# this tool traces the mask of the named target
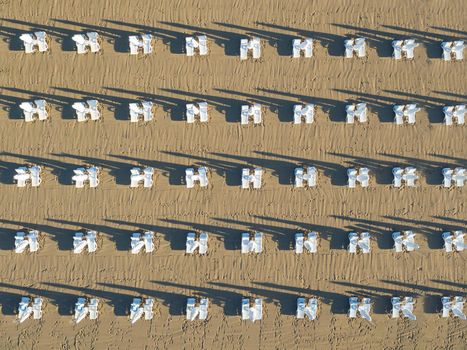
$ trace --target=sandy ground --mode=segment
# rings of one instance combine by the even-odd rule
[[[441,235],[442,231],[467,228],[467,191],[440,188],[442,167],[467,166],[466,128],[443,126],[442,105],[466,101],[467,62],[447,63],[441,60],[440,42],[447,38],[467,38],[467,7],[465,1],[253,1],[233,0],[197,1],[35,1],[1,0],[0,5],[0,91],[1,115],[0,194],[2,212],[0,218],[0,349],[200,349],[427,349],[465,349],[467,322],[439,318],[440,295],[466,295],[466,254],[445,254]],[[53,106],[51,121],[26,125],[19,117],[17,102],[35,97],[46,98]],[[103,122],[77,124],[70,109],[72,101],[94,96],[105,104]],[[16,255],[12,252],[14,232],[23,227],[39,229],[45,237],[45,244],[37,254]],[[33,29],[44,29],[52,37],[51,53],[26,55],[19,50],[18,34]],[[22,295],[41,295],[47,303],[43,320],[15,324],[16,307]],[[70,251],[73,233],[80,228],[96,229],[102,237],[102,248],[93,255],[74,256]],[[104,37],[103,54],[78,56],[69,41],[72,33],[96,29]],[[17,189],[12,183],[13,169],[30,162],[45,166],[44,182],[38,189]],[[97,296],[104,303],[99,320],[72,324],[71,311],[77,296]],[[76,190],[70,183],[73,168],[90,163],[102,167],[102,182],[97,190]],[[156,298],[155,320],[130,326],[126,312],[133,297],[141,295]],[[126,103],[148,97],[158,105],[155,123],[129,125]],[[391,320],[388,316],[390,296],[415,295],[417,322]],[[156,36],[155,54],[145,58],[131,57],[126,51],[127,35],[137,32],[150,32]],[[158,251],[148,256],[129,254],[130,234],[139,228],[156,231]],[[422,175],[418,188],[397,190],[390,187],[392,166],[416,166]],[[208,125],[187,125],[183,118],[185,102],[203,98],[211,104],[211,119]],[[294,232],[312,229],[321,235],[319,254],[296,256],[292,249]],[[421,107],[415,127],[396,127],[392,122],[392,103],[416,101]],[[183,318],[186,296],[207,296],[211,301],[208,322],[188,322]],[[422,249],[413,253],[396,255],[392,249],[391,232],[397,229],[414,229]],[[259,62],[239,62],[238,53],[239,39],[246,34],[263,38],[264,56]],[[187,58],[182,52],[185,34],[204,31],[210,39],[210,56]],[[186,190],[182,179],[186,166],[204,164],[211,169],[209,189]],[[373,236],[371,255],[349,256],[345,249],[349,230],[368,230]],[[349,295],[373,297],[373,322],[346,319]],[[319,169],[318,188],[294,190],[291,181],[294,167],[305,162]],[[239,309],[242,296],[264,297],[264,320],[253,324],[240,321]],[[139,164],[156,167],[155,189],[129,189],[129,168]],[[243,128],[239,123],[239,109],[244,101],[260,102],[266,107],[263,126]],[[416,38],[420,43],[413,62],[391,60],[391,39],[407,36]],[[207,231],[210,236],[208,257],[184,255],[185,235],[190,230]],[[240,233],[246,230],[259,230],[265,233],[264,253],[258,256],[240,256]],[[344,107],[347,100],[367,101],[370,111],[368,125],[345,125]],[[317,322],[294,319],[297,296],[319,296],[320,312]],[[246,165],[265,168],[264,187],[258,191],[240,190],[240,169]],[[354,34],[369,38],[367,59],[343,59],[343,39]],[[298,101],[315,103],[318,107],[315,125],[292,126],[292,105]],[[346,167],[367,165],[372,175],[370,188],[350,190],[346,186]],[[292,60],[289,41],[298,35],[317,39],[314,58]]]

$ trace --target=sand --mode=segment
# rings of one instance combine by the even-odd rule
[[[467,38],[466,1],[246,1],[242,0],[188,1],[18,1],[0,0],[0,90],[1,116],[0,193],[2,212],[0,218],[0,349],[329,349],[465,349],[467,322],[439,318],[440,295],[466,295],[466,254],[445,254],[440,233],[467,227],[467,191],[460,189],[447,190],[440,187],[442,167],[467,166],[466,128],[443,126],[442,105],[466,101],[466,62],[443,63],[439,43],[446,38]],[[52,104],[51,121],[26,125],[18,116],[18,101],[42,96]],[[73,101],[93,96],[105,104],[103,121],[78,125],[70,108]],[[43,28],[52,37],[51,53],[26,55],[19,50],[17,34]],[[39,229],[46,239],[39,253],[18,255],[12,251],[14,232],[23,227]],[[71,33],[96,29],[104,38],[102,54],[77,56],[70,41]],[[30,162],[45,166],[44,183],[38,188],[17,189],[12,182],[13,169]],[[39,295],[47,302],[42,320],[15,324],[16,307],[22,295]],[[83,228],[98,230],[103,244],[96,254],[75,256],[70,250],[74,231]],[[71,310],[78,296],[98,297],[103,304],[99,320],[72,324]],[[134,296],[156,298],[155,320],[130,326],[126,310]],[[158,104],[155,123],[133,125],[128,121],[127,103],[144,97]],[[102,168],[101,185],[96,189],[76,190],[71,183],[72,169],[90,163]],[[130,57],[126,50],[127,36],[135,32],[151,32],[157,37],[154,56]],[[154,230],[158,246],[155,254],[134,256],[129,253],[130,235],[136,229]],[[392,295],[414,295],[416,322],[390,320],[388,312]],[[417,188],[398,190],[390,187],[392,166],[416,166],[422,177]],[[187,296],[207,296],[211,302],[208,322],[186,322],[183,314]],[[292,249],[296,230],[317,230],[321,238],[318,254],[297,256]],[[349,295],[373,297],[373,323],[346,318]],[[185,102],[205,98],[211,107],[208,125],[187,125],[183,118]],[[263,39],[263,56],[259,62],[239,62],[238,41],[246,33]],[[318,188],[295,190],[291,182],[294,168],[301,163],[315,165],[319,171]],[[239,309],[242,296],[264,297],[264,320],[253,324],[240,321]],[[129,189],[129,168],[142,164],[156,167],[155,189]],[[186,166],[205,165],[211,169],[209,189],[187,190],[182,181]],[[243,128],[239,123],[239,109],[244,101],[259,102],[265,106],[264,126]],[[210,56],[188,58],[181,52],[186,34],[205,32],[209,39]],[[413,229],[421,250],[408,254],[394,254],[390,234],[397,229]],[[412,36],[420,42],[413,62],[391,60],[391,39]],[[258,256],[241,256],[239,248],[241,231],[259,230],[265,233],[264,252]],[[393,125],[392,104],[413,101],[421,106],[415,127]],[[372,253],[350,257],[346,250],[348,231],[369,231],[373,236]],[[184,255],[186,233],[192,229],[210,234],[209,253],[206,257]],[[295,319],[296,297],[317,296],[320,300],[319,319],[314,322]],[[343,39],[353,34],[369,38],[367,59],[343,59]],[[258,191],[240,190],[241,167],[258,165],[265,170],[264,187]],[[344,110],[347,100],[368,102],[369,124],[346,126]],[[292,126],[292,105],[298,101],[317,104],[316,122],[311,125]],[[291,60],[290,40],[299,35],[317,39],[314,58]],[[346,186],[346,168],[366,165],[372,174],[370,188],[350,190]]]

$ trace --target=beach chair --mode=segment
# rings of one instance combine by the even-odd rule
[[[242,301],[242,320],[249,320],[253,322],[257,321],[262,319],[262,299],[259,298],[255,299],[253,305],[251,305],[251,299],[249,298],[243,298]]]
[[[464,300],[462,296],[456,296],[452,298],[450,297],[442,297],[441,300],[443,308],[442,309],[442,315],[440,315],[444,318],[448,318],[452,314],[453,317],[455,317],[459,318],[466,321],[467,317],[463,312]]]
[[[198,249],[200,255],[204,255],[207,253],[208,245],[208,234],[203,232],[203,233],[196,234],[196,233],[191,232],[187,234],[186,245],[186,253],[189,254],[194,254]]]
[[[37,51],[40,52],[48,52],[48,37],[46,32],[40,31],[32,33],[25,33],[21,34],[19,38],[23,43],[25,49],[25,53],[33,53]]]
[[[443,57],[444,61],[452,61],[450,60],[458,61],[463,60],[463,52],[465,45],[464,46],[464,41],[454,41],[450,42],[442,42],[441,45],[443,52]]]
[[[394,177],[393,179],[393,183],[394,187],[398,188],[402,187],[404,181],[406,187],[415,187],[415,183],[419,178],[417,174],[416,173],[416,168],[412,167],[407,167],[404,169],[398,167],[394,167],[392,171]]]
[[[153,51],[153,38],[151,34],[142,34],[140,35],[135,35],[129,36],[129,46],[130,54],[133,55],[138,55],[141,51],[144,55],[151,54]]]
[[[90,166],[85,168],[81,167],[73,170],[75,175],[72,176],[72,181],[75,182],[75,188],[84,188],[85,184],[89,184],[89,188],[94,188],[98,186],[100,181],[99,180],[99,168],[94,166]]]
[[[150,188],[153,186],[153,182],[154,168],[150,167],[146,167],[143,169],[139,167],[135,167],[131,169],[130,170],[130,187],[132,188],[136,188],[140,186],[141,184],[145,188]]]
[[[76,254],[81,254],[86,248],[89,253],[94,253],[97,249],[97,232],[90,230],[85,230],[85,232],[76,232],[73,238],[73,252]]]
[[[305,248],[307,252],[311,253],[315,253],[317,252],[318,240],[318,236],[317,232],[309,232],[304,234],[302,233],[296,233],[295,236],[295,250],[296,254],[302,254]]]
[[[409,59],[413,59],[414,57],[414,49],[420,45],[414,41],[416,40],[412,39],[407,39],[403,40],[398,40],[392,41],[393,53],[393,57],[397,60],[399,60],[403,58]]]
[[[443,107],[444,119],[445,125],[450,126],[454,124],[455,123],[458,125],[464,125],[465,121],[466,105],[456,105],[452,106],[447,106]]]
[[[262,114],[261,105],[259,104],[254,104],[250,105],[242,105],[241,110],[241,124],[244,125],[248,125],[251,119],[254,125],[255,124],[261,124],[262,122]]]
[[[262,242],[263,234],[260,232],[255,232],[253,236],[249,233],[242,233],[241,246],[241,253],[243,254],[247,254],[252,252],[255,253],[261,253],[262,251]]]
[[[33,165],[32,166],[28,166],[15,169],[16,174],[13,177],[14,182],[17,184],[17,187],[26,187],[27,184],[29,184],[33,187],[38,187],[42,183],[41,174],[42,169],[41,166]]]
[[[146,253],[149,253],[154,251],[154,232],[150,231],[145,231],[144,233],[136,232],[133,233],[131,237],[131,253],[134,254],[138,254],[144,249]]]
[[[17,319],[18,323],[22,323],[28,319],[32,316],[34,320],[40,320],[42,317],[42,305],[43,303],[41,298],[37,297],[33,299],[30,297],[22,297],[18,309],[18,314]]]
[[[194,36],[186,37],[186,55],[189,56],[193,56],[197,53],[199,55],[208,55],[207,36],[203,35],[198,35],[200,36]]]
[[[452,169],[448,168],[444,168],[442,169],[443,179],[443,185],[445,188],[449,188],[453,185],[456,187],[463,187],[465,182],[466,180],[467,182],[467,170],[464,168],[457,167],[459,168]]]
[[[300,124],[303,122],[307,124],[310,124],[314,122],[315,106],[312,104],[304,104],[306,105],[296,104],[298,105],[294,105],[294,110],[293,108],[294,116],[294,124]]]
[[[311,58],[313,55],[313,40],[310,38],[307,38],[303,39],[294,39],[292,40],[292,44],[293,58],[298,58],[302,56],[306,58]]]
[[[195,168],[187,168],[185,173],[186,173],[185,179],[187,188],[192,188],[195,186],[195,182],[199,181],[200,187],[207,187],[208,185],[208,179],[207,175],[209,170],[205,167],[200,167],[195,170]]]
[[[187,123],[191,124],[194,123],[197,118],[200,122],[208,122],[208,103],[206,102],[196,102],[198,103],[194,103],[186,104],[186,113]]]
[[[90,120],[96,121],[100,119],[101,115],[99,102],[96,100],[88,100],[83,102],[77,102],[73,103],[72,108],[75,110],[78,122],[84,122]]]
[[[244,60],[248,59],[250,52],[253,59],[259,59],[261,56],[261,43],[260,38],[256,37],[254,37],[250,39],[241,39],[240,44],[240,60]]]
[[[133,324],[135,323],[144,316],[144,320],[152,320],[154,315],[153,308],[154,310],[154,299],[150,298],[133,298],[133,302],[130,306],[130,323]]]
[[[371,299],[369,298],[362,298],[360,302],[358,298],[359,297],[350,297],[349,300],[349,308],[348,317],[352,319],[358,317],[358,314],[361,318],[365,319],[371,323],[372,319],[370,315],[371,309]]]
[[[148,101],[141,101],[143,102],[134,103],[130,103],[129,106],[130,122],[136,123],[141,120],[145,122],[147,122],[153,120],[154,116],[154,105],[152,102]]]
[[[31,122],[37,120],[43,121],[48,119],[47,104],[45,100],[35,100],[31,102],[23,102],[18,106],[22,109],[24,117],[26,122]]]
[[[16,233],[15,238],[15,253],[24,253],[28,248],[30,252],[37,252],[40,246],[39,241],[39,231],[35,230],[26,230],[24,231],[20,231]]]
[[[453,232],[443,232],[442,237],[444,241],[444,247],[446,252],[449,253],[455,251],[459,252],[463,251],[465,247],[464,238],[464,234],[461,230],[457,230]]]
[[[367,122],[367,110],[366,103],[359,103],[357,104],[351,104],[346,106],[346,120],[348,124],[354,124],[356,118],[360,123],[364,123]]]
[[[396,125],[402,125],[405,123],[412,125],[414,125],[416,121],[416,113],[421,110],[419,109],[416,104],[407,104],[405,105],[397,105],[393,106],[393,110],[395,114],[395,121]]]
[[[76,42],[75,43],[77,48],[77,54],[84,54],[88,52],[95,53],[99,52],[101,47],[100,44],[100,37],[98,33],[94,32],[88,32],[84,34],[76,34],[72,36],[72,40]]]
[[[242,189],[250,189],[250,185],[252,185],[253,189],[260,189],[262,184],[262,180],[263,170],[260,168],[251,169],[249,168],[243,168],[242,173]]]
[[[359,184],[360,182],[361,187],[365,187],[364,188],[369,186],[369,169],[367,168],[359,168],[358,172],[356,168],[354,168],[350,168],[347,170],[348,180],[348,187],[351,188],[355,188],[358,181]]]
[[[400,297],[393,297],[392,299],[391,297],[392,309],[392,318],[400,318],[400,314],[402,313],[402,318],[407,318],[411,320],[416,320],[416,316],[413,314],[414,306],[414,302],[415,304],[413,297],[405,297],[403,301],[402,302]]]
[[[297,188],[301,188],[306,186],[311,187],[315,187],[317,183],[317,177],[318,173],[316,168],[311,166],[304,166],[306,167],[295,168],[294,172],[295,178],[295,187]]]
[[[355,55],[360,58],[362,58],[366,56],[366,47],[365,38],[358,38],[354,39],[349,39],[345,40],[344,44],[345,48],[345,57],[347,58],[351,58]]]
[[[366,254],[370,253],[371,249],[370,238],[370,234],[367,232],[363,232],[359,234],[355,232],[351,232],[348,234],[349,240],[349,244],[347,250],[347,251],[352,254],[356,254],[359,250],[360,251],[364,254]]]
[[[315,320],[317,316],[318,306],[318,301],[316,298],[312,298],[308,299],[308,301],[304,298],[298,298],[297,301],[297,310],[296,315],[297,319],[304,319],[306,315],[310,320]]]
[[[95,298],[91,298],[91,299],[80,297],[75,304],[75,311],[73,319],[76,324],[80,322],[88,316],[92,320],[96,320],[98,317],[98,312],[99,300]]]
[[[195,298],[188,298],[187,300],[186,313],[186,319],[190,321],[193,321],[197,319],[201,320],[205,320],[207,319],[209,302],[207,298],[202,298],[198,300]]]
[[[394,241],[394,246],[395,252],[399,253],[404,251],[409,252],[416,250],[417,250],[421,247],[419,245],[415,243],[415,234],[411,231],[403,231],[402,233],[400,232],[393,232],[392,237]]]

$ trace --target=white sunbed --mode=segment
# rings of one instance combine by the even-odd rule
[[[394,244],[395,252],[403,252],[404,250],[408,252],[415,251],[413,250],[417,250],[421,247],[419,245],[415,243],[415,234],[411,231],[403,231],[402,233],[400,232],[393,232],[392,236],[394,240]]]
[[[454,124],[455,123],[457,123],[457,125],[464,125],[465,123],[465,113],[467,112],[466,105],[456,105],[452,106],[447,106],[443,107],[445,125],[450,126]]]
[[[205,320],[207,319],[209,302],[207,298],[203,298],[198,301],[200,302],[197,302],[195,298],[188,298],[187,300],[186,315],[186,319],[190,321],[194,321],[197,317],[200,320]]]
[[[99,104],[98,100],[88,100],[84,102],[77,102],[73,103],[72,108],[75,109],[76,114],[78,122],[83,122],[88,120],[88,119],[95,121],[99,120],[101,116]],[[88,117],[89,114],[89,118]]]
[[[442,318],[446,318],[450,316],[452,311],[452,313],[453,317],[457,317],[463,320],[467,319],[466,315],[463,312],[463,308],[464,300],[462,296],[455,296],[454,298],[448,297],[442,297],[441,300],[443,308],[442,309]]]
[[[367,122],[367,110],[366,103],[359,103],[357,104],[351,104],[346,106],[346,120],[348,124],[354,124],[356,118],[360,123],[364,123]]]
[[[367,168],[359,168],[358,172],[355,168],[351,168],[347,170],[348,178],[348,187],[350,188],[354,188],[356,187],[356,183],[359,182],[361,186],[365,188],[369,186],[369,169]]]
[[[251,105],[242,105],[241,110],[241,124],[244,125],[248,125],[251,119],[253,122],[253,124],[261,124],[262,122],[262,109],[260,104],[255,104]]]
[[[72,40],[75,41],[77,49],[77,54],[84,54],[88,52],[88,50],[93,53],[99,52],[101,47],[99,42],[100,40],[98,33],[94,32],[88,32],[84,34],[76,34],[72,36]]]
[[[130,122],[131,122],[135,123],[141,120],[145,122],[147,122],[153,120],[154,116],[153,109],[154,104],[152,102],[148,101],[141,101],[143,102],[135,103],[130,103],[129,106]]]
[[[293,58],[298,58],[302,56],[302,53],[305,58],[309,58],[313,56],[313,40],[310,38],[306,38],[304,39],[294,39],[292,40],[292,44]]]
[[[458,230],[452,233],[450,232],[445,232],[441,235],[444,241],[444,245],[445,251],[449,253],[454,251],[460,252],[464,250],[465,246],[464,239],[464,235],[465,235],[462,231]]]
[[[15,253],[24,253],[28,247],[30,252],[37,252],[39,249],[39,232],[36,230],[30,230],[25,232],[23,231],[17,232],[15,236]]]
[[[42,299],[39,297],[34,298],[33,300],[29,297],[22,297],[18,309],[18,314],[17,319],[20,324],[29,319],[32,315],[34,320],[38,320],[42,318]]]
[[[442,41],[441,46],[443,50],[443,57],[444,61],[449,61],[453,60],[458,61],[463,60],[463,51],[465,47],[464,42],[465,41],[453,41],[451,42],[443,42]]]
[[[76,232],[73,238],[73,251],[75,254],[79,254],[83,252],[87,248],[88,253],[94,253],[97,249],[97,232],[95,231],[87,230],[85,235],[83,232]]]
[[[22,167],[15,169],[16,174],[13,176],[13,180],[17,183],[17,187],[25,187],[29,182],[32,187],[38,187],[42,182],[41,175],[42,167],[35,165],[28,167]]]
[[[208,246],[208,234],[203,232],[199,234],[198,234],[191,232],[187,234],[186,245],[186,253],[189,254],[194,254],[197,249],[199,250],[199,254],[204,256],[207,252]]]
[[[414,41],[416,40],[412,39],[407,39],[403,40],[398,40],[392,41],[392,45],[394,50],[393,53],[393,57],[397,60],[404,58],[404,57],[408,59],[413,59],[414,57],[414,49],[420,45]]]
[[[89,319],[94,320],[98,318],[98,306],[99,302],[98,299],[94,298],[89,299],[80,297],[76,302],[75,307],[74,322],[77,323],[81,322],[85,318],[89,315]]]
[[[187,188],[192,188],[195,186],[195,182],[199,180],[200,187],[207,187],[208,185],[208,176],[207,178],[208,169],[205,167],[199,167],[196,173],[194,168],[187,168],[185,173],[186,173],[185,179]]]
[[[306,104],[304,105],[298,104],[294,106],[293,110],[294,114],[294,124],[300,124],[304,121],[306,124],[310,124],[314,122],[315,107],[314,104]]]
[[[35,100],[31,102],[24,102],[20,103],[19,107],[23,110],[24,117],[26,122],[31,122],[35,120],[39,120],[43,121],[48,119],[47,104],[45,100]],[[37,114],[37,118],[36,117]]]
[[[186,55],[189,56],[194,56],[196,52],[201,56],[206,55],[208,54],[207,37],[208,36],[202,35],[198,36],[194,36],[186,37]]]
[[[133,254],[137,254],[141,252],[144,247],[146,253],[150,253],[150,252],[154,251],[154,232],[150,231],[146,231],[142,234],[139,232],[134,232],[131,237],[131,253]]]
[[[366,55],[366,47],[365,38],[358,38],[354,39],[351,39],[345,40],[344,44],[345,48],[345,57],[347,58],[351,58],[355,55],[360,58],[365,57]]]
[[[250,188],[250,184],[252,184],[254,189],[260,189],[262,184],[262,180],[263,170],[260,168],[251,169],[249,168],[243,168],[242,173],[242,189],[248,189]]]
[[[309,167],[301,168],[295,168],[294,172],[295,178],[295,186],[296,188],[300,188],[305,186],[305,184],[309,187],[315,187],[317,183],[317,177],[318,173],[316,168],[311,166],[307,166]]]
[[[139,167],[135,167],[131,169],[130,170],[130,187],[132,188],[136,188],[140,186],[141,184],[145,188],[150,188],[153,186],[153,182],[154,168],[150,167],[145,167],[147,168],[142,169]]]
[[[404,169],[404,173],[402,176],[402,180],[404,180],[406,184],[407,187],[415,187],[415,183],[419,178],[417,174],[416,173],[416,168],[412,167],[407,167]]]
[[[414,125],[416,121],[416,113],[421,110],[418,108],[416,104],[407,104],[405,105],[397,105],[393,106],[393,110],[395,114],[395,121],[396,125],[403,125],[405,121],[406,122],[411,125]]]
[[[240,60],[244,60],[248,59],[248,53],[251,52],[252,54],[253,59],[259,59],[261,56],[261,43],[260,38],[256,37],[254,37],[250,39],[241,39],[240,44]]]
[[[191,124],[194,123],[196,118],[198,118],[200,122],[208,122],[209,118],[208,117],[208,103],[206,102],[196,102],[198,103],[194,103],[186,104],[186,113],[187,123]]]
[[[360,249],[363,254],[367,254],[370,253],[371,249],[370,240],[370,234],[367,232],[363,232],[359,234],[355,232],[350,232],[348,236],[349,238],[349,244],[347,250],[347,251],[352,254],[356,254],[358,249]]]
[[[251,303],[250,298],[243,298],[242,301],[242,320],[249,320],[253,322],[257,320],[261,320],[262,318],[262,299],[256,298],[252,307]]]
[[[24,33],[19,36],[20,40],[22,40],[25,48],[25,53],[34,53],[36,50],[36,46],[38,52],[45,52],[48,50],[47,35],[46,33],[42,31],[31,33]]]
[[[296,315],[297,319],[304,319],[306,315],[310,320],[315,320],[317,316],[318,306],[318,301],[316,298],[312,298],[308,299],[308,303],[305,298],[298,298],[297,301],[297,310]]]
[[[246,254],[252,252],[257,253],[261,253],[262,251],[262,242],[263,234],[260,232],[255,232],[254,236],[252,237],[251,238],[250,233],[242,233],[241,246],[241,252],[242,254]]]
[[[144,55],[153,53],[153,38],[151,34],[142,34],[140,35],[135,35],[129,36],[129,44],[130,54],[133,55],[137,55],[140,51],[141,50]]]
[[[307,252],[311,253],[315,253],[317,252],[318,242],[318,234],[315,232],[309,232],[305,235],[302,233],[296,233],[295,236],[295,252],[298,254],[302,254],[305,248]]]

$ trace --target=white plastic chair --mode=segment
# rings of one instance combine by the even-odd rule
[[[300,124],[304,121],[306,124],[310,124],[314,122],[315,107],[314,104],[308,104],[304,105],[298,104],[294,106],[294,124]]]
[[[367,110],[366,103],[360,103],[356,104],[346,105],[346,120],[348,124],[354,124],[356,118],[360,123],[364,123],[367,122]]]
[[[252,54],[252,58],[255,59],[259,59],[261,56],[261,43],[260,38],[256,37],[254,37],[250,39],[241,39],[240,44],[240,60],[244,60],[248,59],[248,53],[251,52]]]
[[[360,58],[365,57],[366,55],[366,47],[365,38],[358,38],[354,39],[351,39],[345,40],[344,44],[345,48],[345,57],[347,58],[351,58],[355,55]]]
[[[292,44],[293,58],[297,58],[301,57],[302,53],[305,58],[311,58],[313,55],[313,40],[310,38],[307,38],[303,39],[293,39]]]
[[[199,103],[194,103],[186,104],[186,113],[187,123],[191,124],[195,122],[196,118],[201,122],[208,122],[208,103],[206,102],[197,102]]]

